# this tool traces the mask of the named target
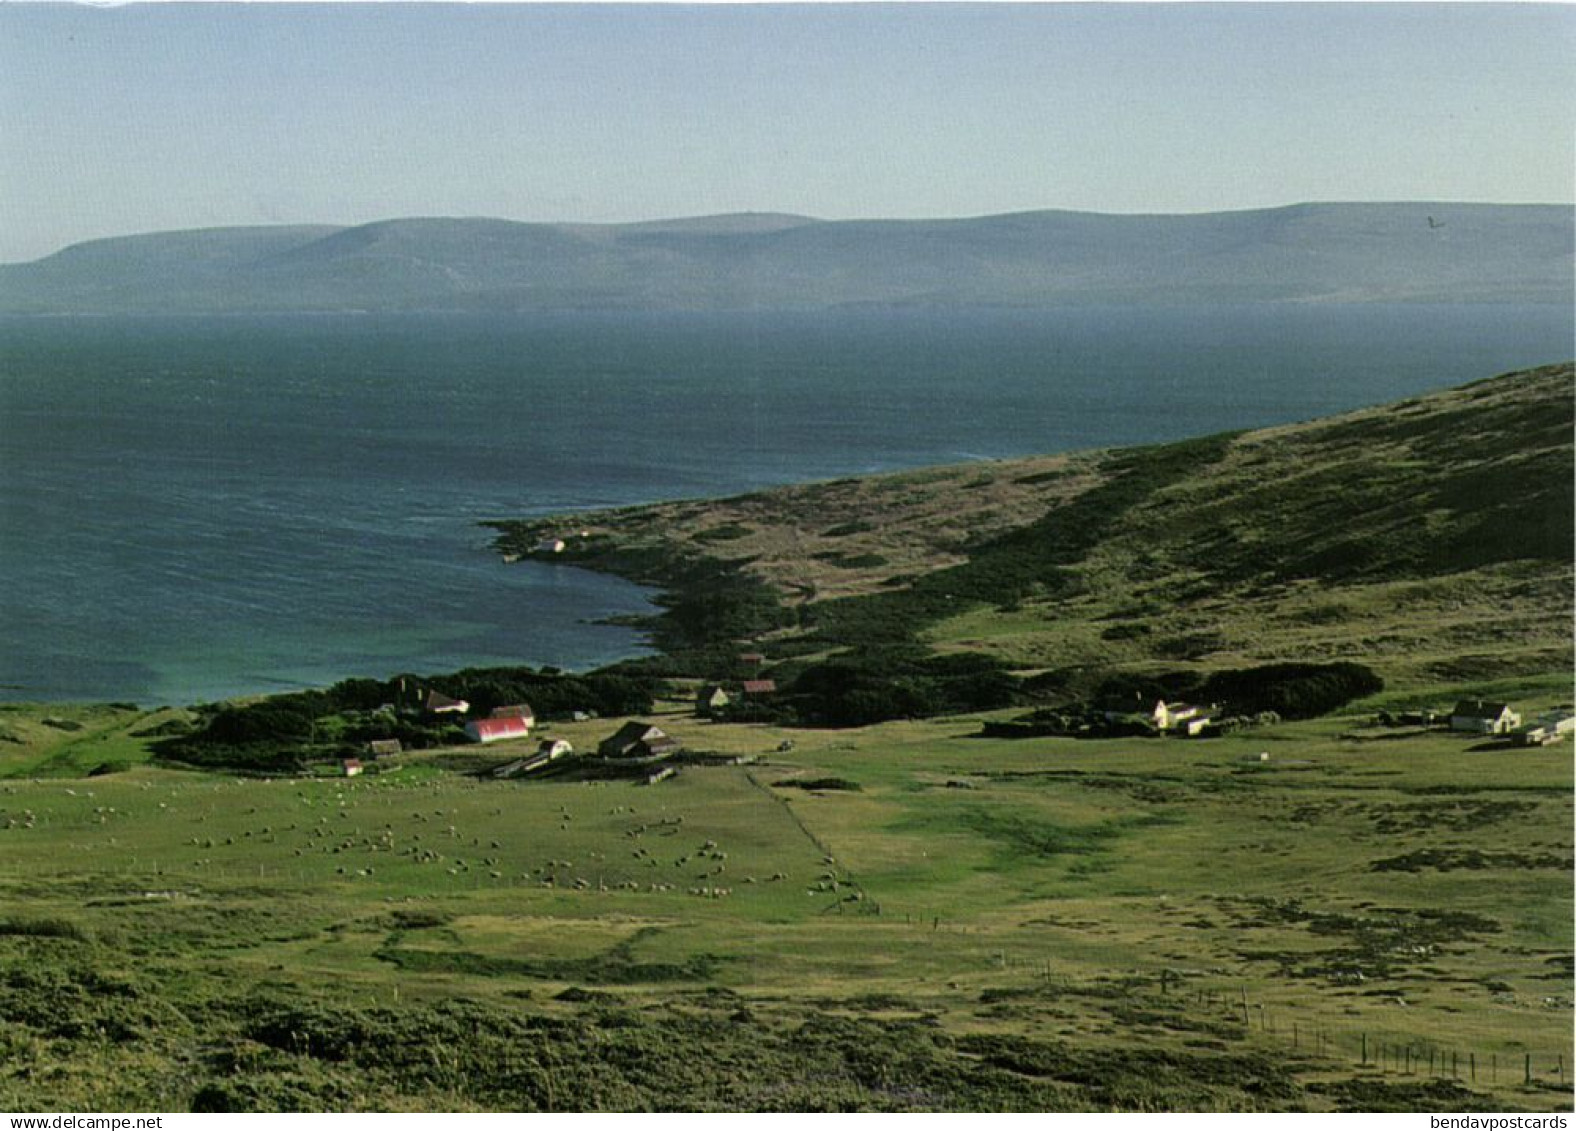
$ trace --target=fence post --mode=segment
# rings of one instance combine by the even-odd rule
[[[1362,1043],[1361,1062],[1362,1066],[1368,1065],[1368,1050],[1366,1033],[1362,1033]]]
[[[1475,1065],[1475,1051],[1469,1051],[1469,1068],[1470,1078],[1474,1084],[1476,1080]]]
[[[1524,1084],[1530,1086],[1532,1082],[1532,1077],[1530,1065],[1530,1053],[1526,1053],[1524,1063]]]

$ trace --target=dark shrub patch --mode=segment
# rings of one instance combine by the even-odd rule
[[[1253,668],[1221,671],[1211,674],[1204,684],[1201,693],[1207,700],[1227,703],[1238,713],[1273,711],[1283,718],[1304,719],[1326,714],[1351,701],[1383,690],[1383,680],[1370,668],[1354,663],[1340,662],[1329,664],[1276,664]]]
[[[698,531],[693,537],[699,541],[712,542],[737,540],[748,536],[754,532],[750,527],[735,523],[731,523]]]
[[[810,779],[786,779],[773,782],[773,786],[779,788],[794,788],[810,791],[861,791],[862,787],[859,783],[846,779],[834,777]]]
[[[1140,622],[1117,624],[1103,630],[1101,634],[1101,638],[1108,641],[1118,641],[1141,638],[1151,634],[1152,630],[1149,625]]]
[[[870,522],[861,519],[831,527],[822,533],[824,537],[844,537],[872,531],[876,527]]]
[[[0,935],[60,938],[86,941],[91,937],[83,927],[69,919],[45,917],[9,917],[0,919]]]

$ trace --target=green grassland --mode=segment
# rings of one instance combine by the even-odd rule
[[[495,780],[455,768],[506,760],[509,749],[416,754],[364,777],[245,778],[138,767],[93,778],[10,776],[0,793],[0,1108],[653,1108],[1539,1110],[1571,1106],[1571,748],[1498,748],[1466,736],[1375,727],[1355,714],[1211,740],[981,739],[978,718],[919,721],[837,732],[790,732],[702,722],[677,712],[658,719],[692,748],[761,758],[745,765],[687,765],[669,781]],[[611,727],[613,720],[553,727],[579,746]],[[1559,697],[1529,685],[1528,708]],[[846,788],[794,789],[834,777]]]
[[[0,707],[0,1108],[65,1110],[1571,1110],[1573,768],[1571,743],[1529,748],[1438,730],[1379,725],[1377,714],[1482,697],[1509,700],[1525,716],[1571,704],[1571,382],[1564,365],[1322,422],[1142,449],[994,463],[504,526],[500,546],[523,556],[546,534],[571,535],[563,560],[655,581],[667,589],[662,658],[625,667],[665,695],[649,718],[685,744],[677,775],[656,784],[593,773],[580,758],[507,781],[488,773],[537,741],[412,750],[345,779],[327,746],[252,762],[270,773],[175,767],[167,737],[200,734],[212,713],[97,706]],[[1385,689],[1322,718],[1254,725],[1217,738],[984,737],[1018,706],[832,730],[697,719],[689,697],[748,648],[784,686],[827,656],[860,653],[917,670],[961,653],[995,658],[1035,702],[1075,701],[1109,675],[1208,674],[1283,661],[1371,665]],[[586,752],[625,718],[546,724]]]
[[[1021,673],[1050,673],[1072,686],[1107,670],[1208,670],[1285,661],[1361,660],[1397,688],[1568,671],[1571,663],[1573,370],[1567,364],[1498,377],[1439,394],[1304,424],[1137,449],[977,464],[772,490],[711,503],[673,503],[499,526],[502,549],[527,556],[543,535],[571,533],[566,559],[677,589],[729,575],[761,584],[787,611],[776,621],[755,616],[755,645],[778,657],[872,641],[919,641],[940,650],[993,655]]]

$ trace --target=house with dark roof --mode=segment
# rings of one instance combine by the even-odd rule
[[[1504,703],[1479,700],[1464,700],[1457,703],[1450,716],[1450,730],[1484,734],[1505,734],[1521,726],[1521,716]]]
[[[468,702],[461,699],[455,699],[434,690],[430,690],[424,701],[426,711],[433,714],[445,714],[449,713],[462,714],[468,712],[470,706]]]
[[[598,756],[606,760],[635,763],[654,761],[671,755],[682,749],[682,744],[654,725],[637,721],[630,721],[598,745]]]

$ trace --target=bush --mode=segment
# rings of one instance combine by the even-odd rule
[[[1212,673],[1204,683],[1201,694],[1204,698],[1229,704],[1236,713],[1273,712],[1283,719],[1306,719],[1329,713],[1351,701],[1383,690],[1383,680],[1372,669],[1356,663],[1339,662],[1330,664],[1287,663]]]
[[[859,783],[846,779],[834,777],[811,779],[785,779],[771,783],[776,788],[794,788],[809,791],[847,791],[858,792],[863,790]]]
[[[1109,641],[1119,641],[1137,639],[1152,634],[1152,628],[1147,624],[1140,622],[1115,624],[1101,632],[1101,639]]]
[[[0,919],[0,936],[20,936],[46,938],[61,938],[87,942],[91,937],[84,928],[72,920],[61,918],[41,918],[12,917]]]
[[[698,541],[714,542],[735,540],[747,537],[754,532],[750,527],[736,523],[730,523],[699,531],[692,536]]]
[[[269,701],[249,706],[224,708],[212,718],[202,735],[208,744],[238,746],[261,744],[309,743],[314,734],[315,716],[296,706],[283,702]]]
[[[995,658],[977,655],[928,656],[918,645],[892,645],[853,652],[805,669],[789,688],[790,697],[804,722],[835,727],[858,726],[899,718],[919,718],[998,708],[1018,701],[1018,683]]]

